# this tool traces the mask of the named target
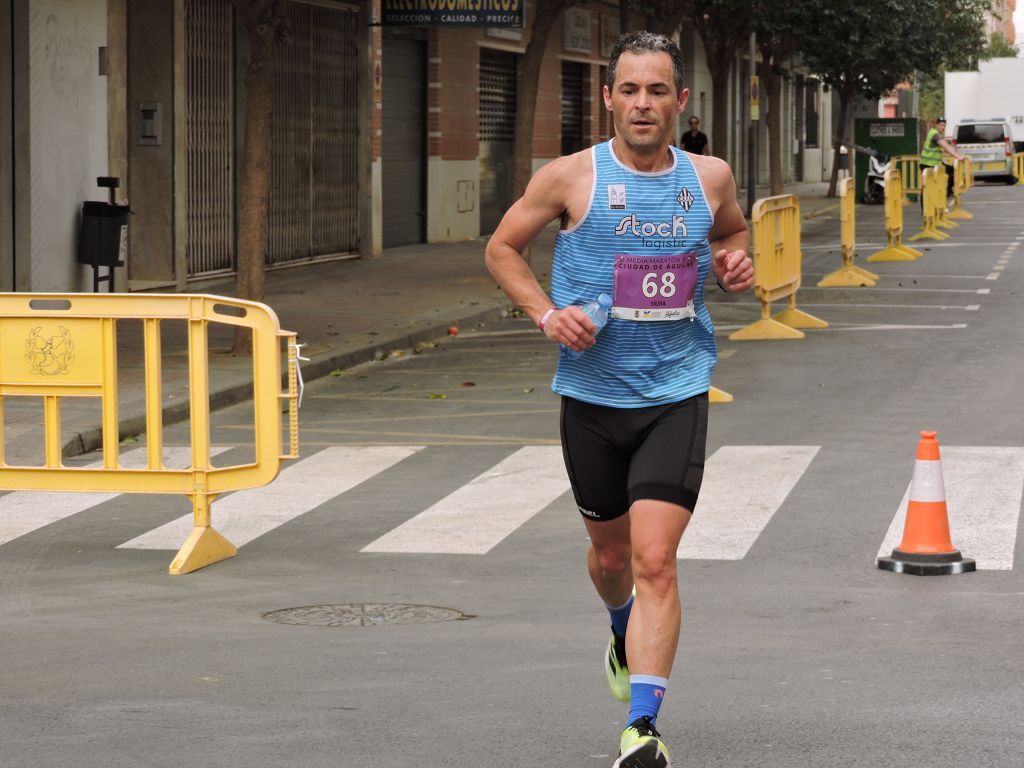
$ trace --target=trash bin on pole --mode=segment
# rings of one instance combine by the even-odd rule
[[[129,206],[115,202],[115,195],[119,182],[119,177],[98,177],[98,185],[109,189],[110,202],[87,201],[83,203],[78,255],[78,262],[93,267],[93,292],[99,292],[99,283],[105,281],[109,284],[108,291],[113,293],[114,267],[124,267],[127,251]],[[107,267],[107,274],[101,277],[99,273],[100,267]]]

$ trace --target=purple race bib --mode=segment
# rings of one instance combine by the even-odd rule
[[[669,321],[695,317],[694,300],[698,271],[698,253],[687,253],[662,256],[640,256],[620,254],[615,255],[612,317],[638,321]]]

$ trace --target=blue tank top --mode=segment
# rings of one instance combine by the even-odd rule
[[[648,174],[627,168],[614,156],[611,141],[592,147],[593,185],[588,210],[573,228],[557,232],[553,257],[551,297],[557,308],[594,301],[601,292],[614,297],[612,317],[597,337],[596,344],[577,360],[559,359],[552,387],[554,392],[597,405],[631,408],[673,403],[708,391],[717,356],[713,325],[704,301],[703,285],[712,264],[708,236],[713,221],[699,177],[689,157],[673,146],[674,165],[663,171]],[[682,292],[692,292],[692,303],[676,314],[640,303],[669,304]]]

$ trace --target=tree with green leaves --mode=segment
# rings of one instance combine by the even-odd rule
[[[818,4],[818,0],[789,0],[784,5],[762,0],[757,4],[755,24],[756,40],[761,59],[759,66],[762,100],[766,104],[765,117],[768,130],[770,185],[770,195],[778,195],[783,193],[782,146],[782,115],[785,109],[782,99],[782,81],[786,75],[785,64],[791,63],[807,31],[808,20]]]
[[[1012,44],[999,32],[995,32],[980,54],[980,60],[989,60],[995,58],[1013,58],[1018,56],[1018,46]]]
[[[847,116],[856,98],[877,99],[914,75],[935,75],[945,66],[976,57],[983,44],[982,23],[984,13],[989,7],[989,0],[960,0],[956,3],[934,0],[837,0],[815,8],[808,20],[808,32],[800,47],[804,59],[818,76],[835,90],[840,103],[836,126],[845,133]],[[841,144],[837,142],[834,148],[833,166],[828,195],[835,196]]]
[[[714,155],[725,158],[727,144],[729,71],[736,53],[747,44],[755,22],[754,4],[747,0],[694,0],[691,15],[692,22],[702,40],[712,81],[712,125],[711,148]]]
[[[249,56],[245,72],[245,124],[241,175],[239,192],[238,240],[236,274],[236,297],[261,302],[265,295],[265,262],[268,238],[268,223],[271,121],[274,106],[273,89],[276,45],[288,34],[287,0],[233,0],[236,11],[245,24],[248,35]],[[251,335],[246,328],[237,327],[231,352],[238,354],[251,354]]]

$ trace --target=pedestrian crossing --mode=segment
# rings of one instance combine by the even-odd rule
[[[518,532],[543,513],[576,516],[559,446],[522,446],[437,501],[416,509],[417,493],[406,493],[408,516],[402,523],[385,525],[360,551],[370,555],[487,555],[504,543],[514,544]],[[823,447],[811,445],[720,446],[707,460],[702,490],[696,512],[677,553],[681,560],[743,561],[779,515],[785,515],[788,500],[800,482],[823,482],[811,471]],[[436,476],[444,483],[449,448],[432,446],[328,446],[286,467],[271,485],[224,495],[212,507],[213,526],[239,548],[265,536],[301,535],[278,530],[315,509],[344,509],[347,513],[373,515],[371,506],[355,509],[346,504],[346,494],[366,482],[387,474],[414,456],[437,468]],[[1004,571],[1013,569],[1024,484],[1024,447],[942,447],[942,457],[953,542],[983,570]],[[0,492],[0,560],[5,546],[38,530],[115,501],[120,493],[92,493]],[[192,529],[192,516],[188,513],[111,547],[126,550],[177,550]],[[888,554],[901,538],[909,494],[909,483],[901,501],[895,500],[890,526],[865,544],[865,563],[872,563],[875,553]],[[188,466],[189,448],[166,447],[165,462],[168,466]],[[124,466],[144,466],[146,451],[141,447],[122,456]],[[212,451],[215,457],[230,449],[220,446]]]

